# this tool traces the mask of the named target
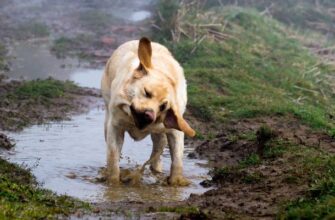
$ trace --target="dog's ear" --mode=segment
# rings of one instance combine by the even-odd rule
[[[138,56],[140,61],[140,65],[138,69],[141,70],[146,70],[152,66],[151,62],[152,52],[151,42],[148,38],[144,37],[142,37],[139,42],[138,52]]]
[[[179,112],[174,106],[167,111],[165,119],[163,123],[164,123],[165,127],[169,128],[173,128],[179,130],[183,132],[188,136],[190,137],[194,137],[196,133],[195,132],[189,125],[182,116]]]

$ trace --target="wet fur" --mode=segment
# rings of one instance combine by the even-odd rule
[[[119,159],[122,148],[124,137],[124,133],[128,132],[133,139],[140,140],[150,135],[153,142],[153,148],[149,162],[153,171],[162,172],[162,166],[160,158],[164,147],[168,144],[170,149],[172,160],[169,181],[170,184],[179,185],[184,185],[188,182],[183,176],[183,166],[182,161],[184,145],[184,133],[190,136],[194,136],[195,132],[187,123],[182,116],[185,110],[187,101],[186,84],[182,68],[165,47],[157,43],[153,43],[143,37],[140,41],[130,41],[122,45],[116,50],[108,61],[101,82],[101,90],[106,106],[105,129],[105,137],[107,145],[107,169],[109,176],[109,181],[113,183],[118,183],[120,179]],[[136,126],[130,110],[130,105],[134,106],[138,109],[145,109],[149,108],[153,110],[156,116],[155,122],[141,130]],[[165,111],[160,111],[160,107],[165,101],[167,104]],[[151,97],[145,97],[145,93],[144,88],[150,91]]]

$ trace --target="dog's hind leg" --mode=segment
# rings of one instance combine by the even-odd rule
[[[170,176],[168,179],[168,183],[171,185],[185,186],[190,184],[190,183],[183,175],[183,162],[184,138],[184,133],[180,131],[176,130],[173,131],[167,134],[168,143],[169,145],[172,163],[171,164],[170,172]]]
[[[162,172],[162,163],[160,157],[163,152],[165,146],[167,146],[167,139],[166,134],[162,133],[163,134],[151,134],[151,138],[153,143],[153,149],[149,160],[150,162],[150,169],[155,172]]]

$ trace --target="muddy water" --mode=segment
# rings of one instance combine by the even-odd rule
[[[105,184],[98,181],[101,176],[100,171],[105,165],[106,148],[104,140],[102,127],[104,118],[104,111],[100,108],[95,108],[87,114],[76,116],[70,121],[59,123],[54,123],[42,126],[34,126],[19,133],[13,133],[9,134],[17,143],[15,149],[6,153],[4,151],[6,157],[11,161],[19,164],[23,164],[31,168],[38,181],[42,183],[44,187],[52,190],[58,193],[66,194],[86,200],[93,201],[104,201],[108,200],[117,201],[167,201],[175,201],[185,199],[191,193],[200,193],[206,191],[198,184],[206,177],[207,171],[202,165],[205,161],[184,158],[185,174],[193,183],[188,187],[180,187],[178,188],[166,186],[164,181],[169,172],[170,158],[167,148],[163,154],[164,173],[158,177],[154,175],[147,169],[139,186],[131,186],[109,187]],[[121,167],[126,168],[134,168],[138,165],[142,164],[149,158],[152,147],[150,137],[140,142],[135,142],[127,135],[125,141],[122,152]],[[186,147],[185,153],[193,150]]]

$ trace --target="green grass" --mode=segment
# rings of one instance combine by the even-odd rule
[[[0,219],[38,219],[55,218],[57,215],[66,216],[79,209],[89,209],[89,205],[66,196],[58,196],[50,191],[42,189],[38,187],[34,178],[29,171],[18,166],[11,164],[0,158]]]
[[[298,152],[297,163],[301,165],[294,175],[299,178],[301,176],[307,176],[307,180],[310,186],[309,190],[305,196],[292,202],[287,205],[285,205],[281,212],[278,214],[278,218],[283,219],[333,219],[335,212],[335,156],[327,153],[318,151],[313,149],[305,150],[307,149],[302,150],[294,149]]]
[[[253,166],[258,165],[262,163],[262,161],[259,155],[255,153],[250,154],[247,158],[246,158],[240,162],[240,166],[243,167]]]
[[[284,0],[278,1],[260,0],[256,1],[252,0],[239,0],[235,1],[229,0],[221,0],[220,2],[216,0],[207,0],[205,6],[206,8],[217,7],[221,5],[228,6],[236,5],[236,1],[239,6],[256,9],[261,12],[264,12],[268,8],[268,13],[264,14],[274,18],[279,21],[284,23],[288,25],[304,31],[309,30],[315,31],[328,34],[333,37],[335,33],[334,31],[333,24],[335,22],[335,18],[332,14],[330,9],[335,8],[335,2],[331,0],[313,1],[315,0]]]
[[[189,108],[198,119],[215,123],[224,121],[234,118],[247,118],[259,116],[278,115],[284,115],[289,114],[293,115],[314,128],[330,131],[334,130],[334,120],[329,117],[334,114],[335,98],[326,78],[332,71],[332,67],[325,65],[303,48],[299,42],[288,37],[284,31],[284,26],[273,20],[259,15],[256,11],[237,8],[212,9],[211,13],[216,13],[217,20],[227,24],[223,32],[229,36],[226,40],[218,42],[207,39],[198,44],[187,39],[186,38],[178,43],[170,43],[169,46],[178,61],[182,62],[188,82]],[[209,23],[210,16],[200,19],[191,13],[185,19],[189,22],[197,24],[204,24]],[[198,34],[202,34],[201,29]]]
[[[54,98],[59,98],[65,96],[66,92],[74,91],[77,87],[76,85],[69,81],[64,82],[50,78],[51,79],[41,80],[25,81],[24,83],[17,88],[14,92],[9,95],[11,98],[20,99],[25,99],[25,100],[29,99],[45,101],[49,101]]]
[[[282,155],[293,145],[289,143],[280,139],[276,139],[276,140],[271,141],[265,145],[265,147],[263,151],[263,158],[270,159],[274,159],[282,156]]]

